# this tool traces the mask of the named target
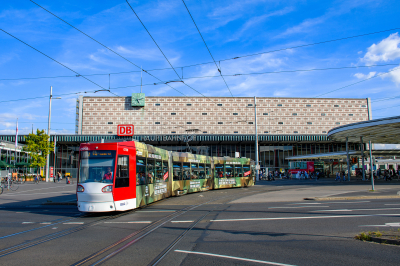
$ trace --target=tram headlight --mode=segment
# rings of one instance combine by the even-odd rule
[[[77,192],[84,192],[84,187],[82,185],[78,185],[77,188]]]
[[[111,193],[113,188],[113,186],[112,185],[108,185],[104,187],[103,186],[102,191],[104,193]]]

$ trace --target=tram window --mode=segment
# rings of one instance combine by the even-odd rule
[[[219,164],[215,165],[215,177],[219,178],[223,178],[224,176],[224,165],[222,164]]]
[[[97,151],[82,151],[80,155],[79,183],[83,183],[95,182],[104,183],[113,183],[115,162],[115,151],[105,151],[99,150]]]
[[[237,165],[236,164],[235,169],[236,176],[241,177],[243,177],[243,170],[241,165]]]
[[[163,168],[162,175],[162,181],[167,181],[169,176],[168,170],[169,172],[168,165],[168,161],[162,161],[162,170]],[[166,178],[163,177],[166,175]]]
[[[155,162],[155,159],[149,158],[147,158],[146,177],[146,183],[148,184],[152,184],[154,181]]]
[[[206,164],[205,167],[205,178],[207,179],[211,177],[210,174],[210,165]]]
[[[117,165],[117,169],[115,183],[115,188],[128,187],[129,187],[129,156],[125,155],[121,156],[118,156]]]
[[[203,164],[199,164],[199,174],[198,179],[203,179],[207,178],[205,176],[205,165]]]
[[[136,179],[137,185],[144,185],[146,182],[145,174],[146,172],[146,158],[138,157],[137,157],[136,162]]]
[[[182,180],[182,167],[180,162],[174,162],[173,165],[173,180],[175,181]]]
[[[234,175],[233,169],[235,169],[231,166],[233,165],[225,165],[225,170],[226,170],[225,174],[226,172],[226,177],[233,177]]]
[[[190,163],[183,163],[182,178],[182,180],[189,180],[190,178]]]
[[[191,179],[199,179],[199,168],[197,163],[192,163],[191,166]]]
[[[155,182],[157,183],[162,182],[163,178],[162,167],[162,161],[160,160],[156,160],[155,163]]]
[[[244,176],[250,176],[251,175],[250,166],[248,165],[243,165],[243,168]]]

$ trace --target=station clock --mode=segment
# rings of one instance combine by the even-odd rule
[[[131,106],[134,107],[145,107],[145,94],[143,93],[132,93],[131,102]]]

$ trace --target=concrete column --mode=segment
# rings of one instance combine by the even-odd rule
[[[370,171],[371,175],[371,179],[372,191],[374,191],[374,185],[373,170],[373,163],[372,152],[372,148],[371,141],[369,141],[369,145],[370,157],[370,166],[371,170]]]
[[[362,180],[365,181],[365,171],[364,167],[365,169],[364,153],[364,147],[363,138],[361,135],[360,140],[361,144],[361,148],[362,164]]]
[[[348,177],[348,181],[350,181],[350,175],[351,177],[350,170],[350,163],[349,150],[348,141],[348,137],[346,137],[346,146],[347,162]]]

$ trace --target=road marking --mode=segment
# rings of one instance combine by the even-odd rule
[[[317,208],[322,207],[330,207],[328,206],[323,206],[317,205],[319,206],[301,206],[285,207],[270,207],[267,209],[286,209],[301,208],[312,208],[319,207]]]
[[[50,222],[41,222],[43,223],[39,223],[42,224],[53,224]]]
[[[400,205],[400,204],[383,204],[386,205]]]
[[[305,204],[314,205],[323,204],[321,203],[295,203],[291,204],[286,204],[289,205],[304,205]]]
[[[400,223],[385,223],[385,225],[359,225],[359,227],[400,227]]]
[[[265,220],[286,220],[305,219],[313,219],[332,218],[345,218],[362,217],[381,216],[400,216],[400,214],[372,214],[370,215],[346,215],[326,216],[319,216],[299,217],[284,217],[264,218],[254,218],[234,219],[227,219],[215,220],[211,220],[209,221],[216,222],[221,222],[240,221],[255,221],[260,220],[258,221]]]
[[[174,212],[177,210],[156,210],[154,211],[135,211],[138,212]]]
[[[33,224],[35,222],[22,222],[22,224]]]
[[[54,227],[51,229],[57,229],[59,227]]]
[[[184,223],[193,222],[195,221],[191,221],[187,220],[189,221],[171,221],[171,223]]]
[[[62,223],[65,224],[84,224],[84,222],[68,222],[66,223]]]
[[[374,211],[379,210],[377,211],[384,210],[399,210],[400,208],[380,208],[376,209],[344,209],[328,210],[319,210],[309,211],[312,212],[338,212],[349,211],[347,212],[356,211]]]
[[[272,265],[287,266],[295,266],[293,265],[267,261],[258,260],[245,258],[231,256],[215,254],[202,252],[189,251],[181,250],[173,250],[176,252],[191,254],[203,255],[208,256],[223,258],[238,260],[249,262],[254,262],[259,263]]]
[[[152,223],[152,221],[129,221],[127,222],[103,222],[105,223],[114,224],[112,223],[118,224],[129,223],[127,224],[142,223]]]
[[[40,193],[24,194],[19,194],[15,193],[9,194],[4,194],[1,196],[19,196],[32,195],[49,194],[57,193],[62,194],[74,195],[77,193],[75,192],[61,192],[57,191],[59,192],[52,192]]]

